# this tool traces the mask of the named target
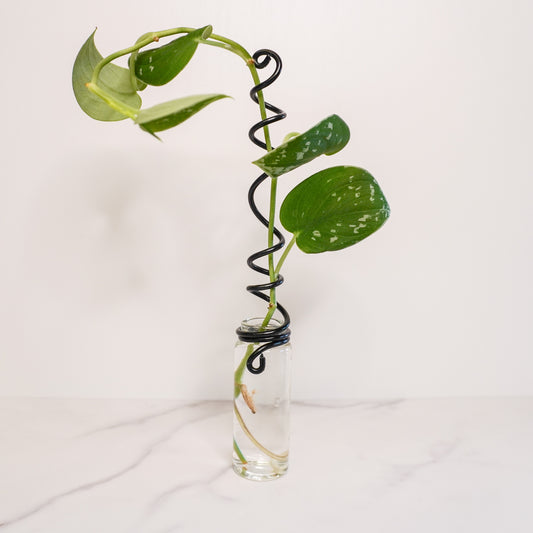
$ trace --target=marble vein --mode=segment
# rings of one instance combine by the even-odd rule
[[[114,401],[96,402],[23,400],[5,402],[4,423],[9,438],[0,442],[0,533],[95,533],[197,533],[201,531],[247,532],[251,523],[256,533],[272,532],[274,518],[292,531],[334,531],[449,533],[468,523],[469,531],[530,533],[533,523],[530,496],[532,492],[533,398],[442,399],[311,401],[294,401],[291,474],[278,483],[250,485],[232,474],[230,464],[231,410],[229,402],[206,401],[177,405],[177,401]],[[71,436],[87,431],[84,438]]]
[[[420,472],[425,469],[444,462],[447,459],[456,451],[460,443],[459,439],[448,441],[444,441],[436,443],[429,449],[429,458],[419,462],[401,465],[393,465],[392,474],[392,480],[387,484],[389,488],[393,488],[405,483]]]
[[[226,466],[207,478],[189,483],[184,483],[178,484],[168,489],[156,497],[150,506],[150,511],[160,506],[172,497],[185,490],[198,487],[203,487],[210,488],[211,485],[226,474],[233,471],[232,470],[231,466],[227,465]],[[233,499],[228,497],[223,497],[224,499],[233,501]]]
[[[199,407],[213,405],[223,405],[228,403],[227,401],[219,400],[205,400],[188,403],[181,403],[172,407],[159,411],[142,416],[118,422],[105,426],[99,427],[79,435],[79,437],[87,437],[98,433],[120,429],[125,427],[138,426],[159,418],[174,414],[184,409],[193,409]]]
[[[141,465],[160,447],[174,437],[177,433],[191,425],[220,415],[218,413],[207,413],[181,423],[173,428],[163,436],[153,442],[134,460],[129,464],[117,471],[101,478],[94,480],[64,491],[45,499],[41,502],[33,507],[11,518],[0,522],[0,529],[4,530],[33,516],[48,508],[56,503],[69,497],[107,484],[129,473]]]

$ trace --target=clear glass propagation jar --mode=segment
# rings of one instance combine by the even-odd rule
[[[265,367],[263,372],[255,374],[247,370],[246,363],[251,352],[265,343],[250,343],[238,340],[235,347],[235,368],[233,434],[233,469],[239,475],[250,480],[263,481],[279,478],[287,472],[288,465],[291,352],[290,343],[268,349],[263,354],[265,361]],[[254,319],[242,321],[241,330],[250,332],[259,331],[263,319]],[[266,330],[270,330],[280,326],[279,322],[272,319]],[[257,367],[258,359],[253,366]]]

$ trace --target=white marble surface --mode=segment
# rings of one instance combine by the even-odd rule
[[[533,398],[443,399],[328,402],[296,402],[292,409],[291,471],[285,479],[261,484],[240,479],[230,470],[231,442],[231,403],[207,401],[193,404],[147,400],[78,400],[0,399],[0,533],[58,533],[287,532],[448,533],[465,532],[532,533],[533,524]]]

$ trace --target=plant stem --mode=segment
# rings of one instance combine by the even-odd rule
[[[235,371],[234,376],[234,398],[237,398],[241,393],[240,385],[241,383],[242,377],[246,363],[248,359],[252,353],[254,348],[254,344],[250,343],[247,347],[245,354],[239,365]]]
[[[237,407],[236,400],[241,393],[240,385],[247,360],[252,353],[255,345],[251,342],[247,347],[245,354],[234,374],[234,409],[235,415],[243,431],[256,447],[266,455],[275,460],[283,461],[287,458],[288,454],[279,455],[272,452],[259,443],[247,427]],[[260,81],[253,59],[247,51],[237,43],[217,35],[211,35],[211,38],[219,41],[229,46],[229,49],[244,59],[251,73],[255,85],[259,85]],[[273,245],[276,200],[277,178],[271,178],[268,236],[268,248]],[[275,287],[270,292],[270,299],[268,311],[260,327],[261,331],[267,327],[277,307]],[[265,102],[262,91],[258,91],[257,95],[262,121],[267,118]],[[273,253],[268,255],[269,269],[269,278],[272,283],[278,278],[275,272]],[[263,126],[266,150],[271,151],[272,147],[268,125]],[[234,440],[234,446],[241,462],[246,463],[245,459]],[[221,46],[214,43],[211,43],[216,46]]]
[[[260,84],[260,79],[253,59],[246,49],[236,42],[219,35],[213,34],[209,38],[219,41],[223,47],[235,53],[245,60],[253,79],[255,85]],[[270,199],[268,234],[268,247],[273,246],[274,236],[274,227],[276,207],[277,177],[271,178]],[[277,307],[276,288],[270,289],[270,299],[268,311],[264,322],[261,327],[262,330],[267,326]],[[265,120],[267,116],[265,101],[264,96],[262,91],[258,91],[257,95],[261,118]],[[278,278],[274,271],[274,259],[273,254],[269,254],[268,259],[269,278],[272,283]],[[272,146],[268,124],[263,127],[265,142],[267,151],[272,151]],[[204,40],[205,44],[210,44],[220,47],[220,44]]]
[[[249,53],[243,46],[236,42],[220,35],[215,34],[211,34],[209,38],[220,42],[228,46],[223,47],[233,52],[242,58],[247,63],[252,59]],[[200,41],[209,44],[215,44],[210,42],[206,41]]]
[[[277,178],[278,177],[271,177],[270,202],[269,220],[268,235],[268,245],[269,247],[273,246],[274,234],[274,225],[276,209]],[[272,283],[276,281],[277,277],[274,270],[274,257],[272,253],[268,255],[269,269],[270,280]],[[270,292],[271,297],[270,300],[270,307],[276,307],[275,287]]]
[[[89,91],[101,98],[104,101],[112,108],[117,111],[134,120],[138,117],[138,109],[132,107],[124,103],[119,101],[106,91],[100,87],[96,83],[90,82],[85,85]]]
[[[296,241],[296,237],[294,234],[293,236],[289,243],[286,247],[277,264],[274,272],[276,277],[276,279],[279,274],[280,270],[286,259],[289,253],[294,245]]]
[[[148,33],[141,37],[134,45],[114,53],[104,58],[95,66],[91,80],[92,84],[97,84],[98,78],[103,67],[107,64],[122,56],[132,53],[164,37],[182,33],[189,33],[195,29],[191,28],[185,28],[182,27],[173,29],[156,32]]]
[[[241,462],[244,464],[247,464],[247,461],[241,451],[237,443],[234,438],[233,443],[234,449]]]

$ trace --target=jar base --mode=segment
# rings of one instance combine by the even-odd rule
[[[277,479],[287,474],[288,469],[288,461],[281,462],[276,460],[264,461],[252,461],[244,463],[238,460],[234,460],[233,465],[233,469],[236,474],[246,479],[254,481],[269,481]]]

